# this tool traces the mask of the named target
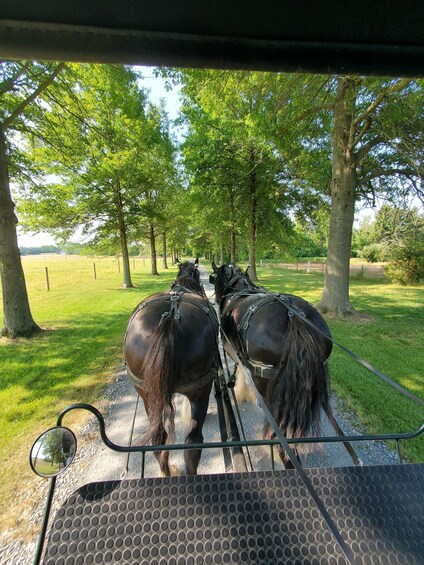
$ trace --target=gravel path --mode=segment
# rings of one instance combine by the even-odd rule
[[[91,415],[86,424],[77,430],[78,452],[76,460],[70,468],[58,478],[58,486],[53,515],[70,494],[85,483],[102,480],[140,477],[141,457],[136,454],[131,455],[128,464],[126,455],[112,452],[104,446],[99,437],[97,422]],[[104,415],[108,437],[117,444],[126,445],[130,444],[130,433],[135,411],[137,406],[133,441],[135,445],[147,427],[147,420],[142,402],[137,402],[137,396],[122,367],[118,368],[113,382],[107,386],[97,404]],[[32,562],[37,540],[26,543],[20,541],[20,531],[7,531],[0,534],[0,563],[15,565],[28,565]],[[35,477],[27,492],[22,494],[29,499],[27,516],[22,516],[22,524],[41,524],[45,495],[47,491],[47,481]],[[351,465],[352,461],[341,444],[330,444],[321,450],[308,456],[304,461],[304,466],[340,466]],[[398,464],[397,455],[380,442],[368,442],[355,445],[357,453],[363,464]],[[241,403],[240,408],[247,438],[256,439],[260,437],[263,418],[260,408],[253,403]],[[332,403],[336,418],[346,435],[353,435],[367,432],[358,422],[355,414],[344,409],[341,402],[333,396]],[[199,474],[225,472],[221,450],[204,449],[199,467]],[[212,393],[204,430],[205,442],[220,441],[216,403]],[[257,447],[249,452],[255,470],[270,469],[269,452]],[[176,443],[183,443],[187,427],[182,416],[183,397],[176,395],[177,416],[176,421],[177,434]],[[154,457],[150,453],[146,458],[145,476],[159,476],[159,469]],[[181,471],[184,467],[182,454],[172,453],[171,460]],[[210,296],[213,291],[207,279],[207,272],[201,268],[202,282]],[[336,435],[326,424],[324,435]],[[276,459],[276,468],[283,467]]]

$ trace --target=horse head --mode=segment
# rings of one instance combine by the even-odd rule
[[[217,301],[220,302],[225,295],[230,293],[235,290],[233,286],[238,280],[242,280],[246,277],[241,268],[232,264],[233,263],[224,264],[219,267],[216,266],[215,262],[212,262],[212,266],[214,273],[210,275],[209,282],[214,285]]]
[[[178,261],[178,271],[177,276],[174,282],[171,287],[171,289],[175,290],[175,287],[180,287],[181,289],[203,295],[203,288],[200,282],[200,274],[198,268],[198,258],[194,263],[189,261],[182,262]]]
[[[188,261],[182,262],[177,259],[178,270],[177,279],[182,276],[186,275],[192,277],[196,282],[200,284],[200,274],[198,268],[198,256],[194,262]]]

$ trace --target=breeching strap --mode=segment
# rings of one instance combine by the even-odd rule
[[[283,434],[264,401],[262,396],[258,391],[250,374],[243,365],[238,355],[221,326],[221,332],[225,339],[227,347],[231,350],[231,356],[241,369],[266,417],[271,425],[277,437],[299,475],[302,481],[318,508],[322,516],[338,543],[343,553],[347,560],[351,565],[355,565],[356,561],[352,551],[346,543],[336,525],[326,509],[323,503],[308,477],[301,466]]]

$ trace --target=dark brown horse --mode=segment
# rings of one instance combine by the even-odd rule
[[[148,431],[142,440],[143,444],[163,445],[173,442],[175,433],[173,395],[177,392],[187,396],[191,407],[191,419],[189,431],[185,439],[186,443],[203,443],[202,428],[205,420],[212,383],[219,367],[218,336],[218,320],[215,312],[204,295],[197,268],[192,263],[188,265],[180,264],[178,277],[169,292],[152,295],[141,302],[131,316],[125,337],[124,352],[128,373],[143,401],[150,423]],[[184,455],[187,474],[196,474],[202,450],[185,450]],[[162,472],[166,476],[170,476],[169,451],[162,451],[156,455]]]
[[[302,298],[292,295],[281,295],[269,292],[253,284],[248,275],[239,268],[226,264],[218,268],[212,263],[214,273],[209,280],[215,285],[216,299],[220,307],[224,347],[230,355],[236,351],[244,366],[250,370],[257,389],[263,397],[271,413],[286,437],[300,438],[319,433],[321,410],[331,411],[328,404],[328,379],[326,362],[332,350],[332,342],[302,320],[303,315],[326,335],[331,336],[330,331],[324,319],[314,307]],[[274,432],[267,421],[264,427],[264,438],[274,438]],[[285,465],[290,466],[287,455],[280,449],[280,455]],[[300,312],[294,316],[285,305],[285,301]],[[301,453],[302,447],[294,450]]]
[[[198,270],[198,264],[199,260],[198,257],[193,261],[195,262],[190,261],[186,261],[182,262],[177,258],[176,261],[178,267],[178,271],[177,278],[184,274],[189,275],[195,279],[200,286],[200,274]]]

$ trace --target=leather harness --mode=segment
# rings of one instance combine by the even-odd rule
[[[225,306],[226,308],[236,299],[254,295],[263,295],[262,299],[248,307],[241,320],[236,326],[240,342],[246,346],[246,352],[239,351],[240,358],[246,363],[252,367],[253,376],[263,378],[270,380],[275,377],[274,365],[266,364],[255,360],[250,357],[248,349],[247,332],[251,318],[259,309],[268,304],[277,301],[287,308],[290,323],[295,314],[302,318],[306,318],[306,314],[299,308],[293,305],[290,295],[271,293],[260,287],[252,287],[244,277],[239,275],[234,275],[226,285],[226,289],[231,288],[234,283],[238,280],[243,280],[248,284],[247,288],[230,295]]]
[[[172,317],[177,320],[181,319],[181,315],[179,309],[182,297],[184,297],[184,302],[191,304],[205,312],[211,321],[214,329],[218,347],[218,339],[219,321],[216,313],[205,297],[204,304],[190,297],[190,291],[182,287],[178,287],[182,290],[172,290],[166,295],[148,298],[137,306],[128,322],[128,327],[134,318],[145,306],[154,302],[166,300],[170,302],[170,308],[162,314],[159,322],[159,326],[163,323],[164,319]],[[206,375],[192,383],[176,383],[174,391],[183,394],[198,389],[212,381],[221,365],[219,354],[215,353],[215,357],[211,369]],[[137,376],[126,366],[128,376],[135,386],[142,389],[144,388],[144,380]],[[128,328],[124,337],[124,344],[127,336]],[[198,296],[204,297],[204,294]]]

